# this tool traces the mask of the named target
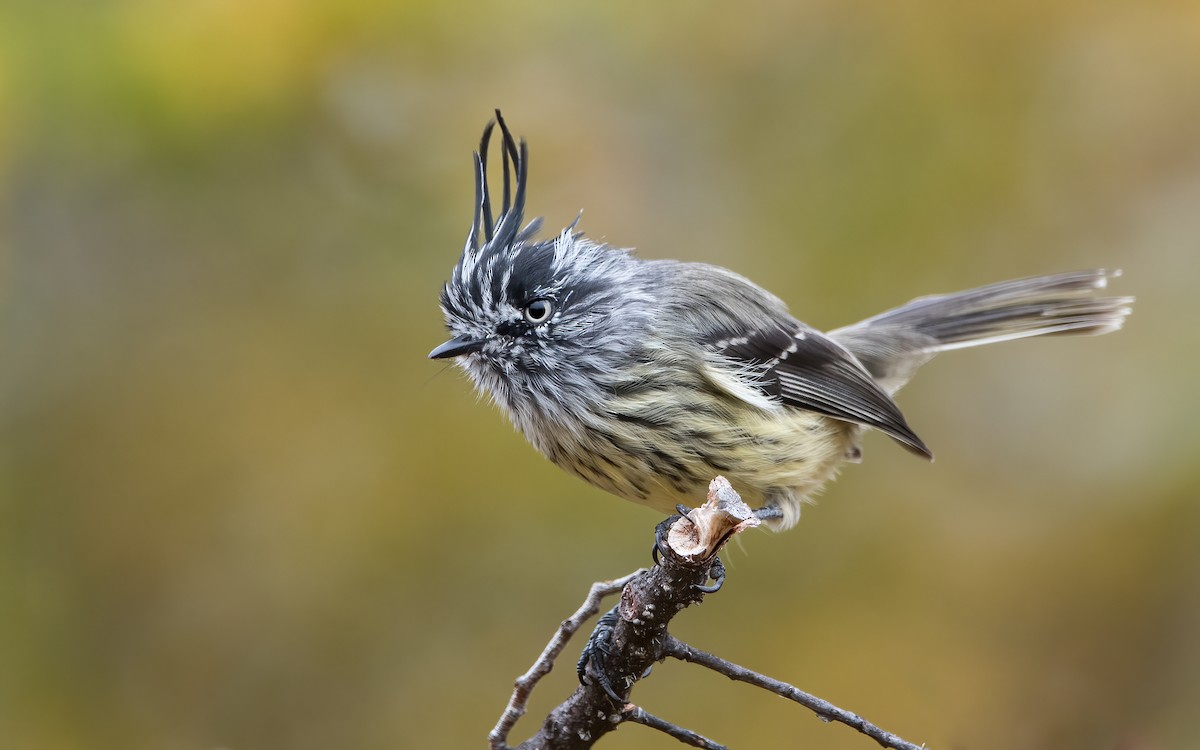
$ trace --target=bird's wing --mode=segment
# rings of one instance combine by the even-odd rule
[[[743,385],[748,384],[766,401],[809,410],[840,420],[869,426],[880,430],[916,453],[931,459],[931,451],[908,425],[897,405],[855,358],[846,349],[823,334],[792,320],[791,324],[773,321],[768,325],[750,329],[741,329],[731,326],[709,332],[701,343],[733,372],[746,375],[736,379]]]

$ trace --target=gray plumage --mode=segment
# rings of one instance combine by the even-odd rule
[[[497,111],[502,137],[504,183],[500,212],[493,222],[486,161],[493,124],[489,123],[475,157],[476,194],[474,218],[463,253],[442,293],[441,304],[452,339],[430,353],[432,358],[455,357],[480,390],[492,398],[534,446],[557,465],[614,494],[670,513],[677,503],[695,504],[714,475],[721,474],[778,529],[797,521],[801,503],[822,487],[844,462],[858,460],[863,429],[876,428],[919,455],[933,456],[891,398],[919,367],[941,351],[1025,337],[1058,334],[1102,334],[1121,328],[1133,298],[1099,296],[1115,272],[1085,271],[1004,282],[961,293],[921,298],[859,323],[824,334],[793,318],[778,298],[728,269],[699,263],[638,259],[628,251],[592,242],[570,225],[555,240],[534,240],[539,220],[522,227],[528,172],[527,144],[517,145]],[[510,190],[510,163],[517,187]]]

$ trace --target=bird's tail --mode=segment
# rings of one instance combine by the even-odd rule
[[[1101,296],[1110,279],[1119,276],[1121,271],[1089,270],[1013,280],[958,293],[923,297],[858,323],[828,334],[852,352],[890,394],[909,380],[917,368],[942,351],[1041,335],[1098,335],[1118,330],[1130,313],[1134,297]]]

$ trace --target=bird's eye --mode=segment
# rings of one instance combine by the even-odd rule
[[[526,321],[531,324],[536,325],[544,323],[549,320],[553,312],[553,305],[551,301],[547,299],[535,299],[527,304],[524,308],[523,314]]]

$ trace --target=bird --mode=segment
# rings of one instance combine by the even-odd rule
[[[945,351],[1038,336],[1106,334],[1121,329],[1135,298],[1105,295],[1107,286],[1121,271],[1085,270],[1010,280],[956,293],[925,296],[850,325],[823,333],[792,316],[781,299],[739,274],[716,265],[678,260],[638,258],[632,251],[592,240],[577,229],[578,217],[553,238],[539,239],[540,217],[523,224],[529,176],[528,143],[516,141],[497,108],[473,155],[475,189],[473,217],[465,245],[439,297],[450,339],[429,352],[430,359],[452,359],[540,453],[561,468],[614,495],[667,513],[696,502],[715,475],[724,475],[769,529],[780,531],[796,525],[802,508],[848,463],[861,462],[863,433],[876,429],[915,455],[932,460],[932,451],[910,426],[894,397],[923,364]],[[503,180],[498,213],[493,217],[488,174],[489,142],[498,124]]]

